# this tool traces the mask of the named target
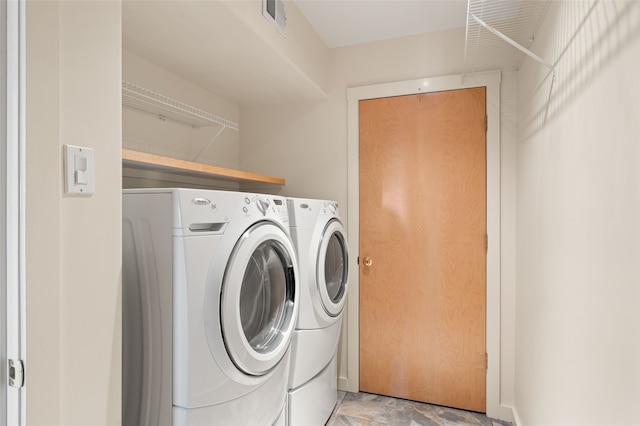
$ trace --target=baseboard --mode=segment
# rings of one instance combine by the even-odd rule
[[[506,421],[510,421],[513,426],[522,426],[522,425],[517,414],[517,411],[515,407],[504,405],[500,405],[500,420]]]
[[[349,391],[348,380],[347,378],[343,377],[338,377],[337,384],[338,390],[345,391]]]
[[[513,424],[515,425],[513,426],[523,426],[523,423],[521,422],[516,409],[517,408],[513,407],[512,410],[514,418]]]

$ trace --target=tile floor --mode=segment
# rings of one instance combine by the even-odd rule
[[[366,393],[352,393],[339,391],[337,405],[326,426],[442,426],[465,425],[500,426],[510,425],[510,423],[492,419],[483,414],[465,411],[433,405]]]

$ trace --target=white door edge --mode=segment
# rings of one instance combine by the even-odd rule
[[[6,288],[6,304],[3,308],[6,313],[6,349],[6,359],[20,360],[26,366],[25,351],[25,227],[25,89],[25,22],[26,0],[6,2],[3,17],[3,31],[6,31],[6,72],[3,77],[6,88],[6,133],[2,135],[6,148],[3,164],[6,172],[3,191],[5,257],[4,261],[6,268],[3,278]],[[9,386],[7,382],[4,395],[6,402],[6,418],[1,418],[8,425],[26,425],[26,409],[25,386],[18,388]],[[9,366],[3,366],[6,375]]]

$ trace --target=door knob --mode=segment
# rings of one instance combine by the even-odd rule
[[[372,264],[373,262],[371,257],[367,256],[368,257],[365,257],[363,262],[364,266],[368,267],[372,266]]]

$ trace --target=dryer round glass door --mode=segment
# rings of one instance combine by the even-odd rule
[[[334,316],[339,315],[343,308],[346,299],[346,295],[348,280],[348,250],[343,226],[339,221],[334,219],[329,222],[326,226],[323,233],[318,250],[317,267],[317,285],[324,309],[329,315]]]
[[[225,344],[230,357],[236,366],[245,373],[253,375],[262,375],[271,370],[285,354],[289,346],[297,314],[296,262],[293,247],[286,233],[278,226],[269,222],[261,222],[248,229],[238,241],[229,260],[222,285],[221,316]]]

